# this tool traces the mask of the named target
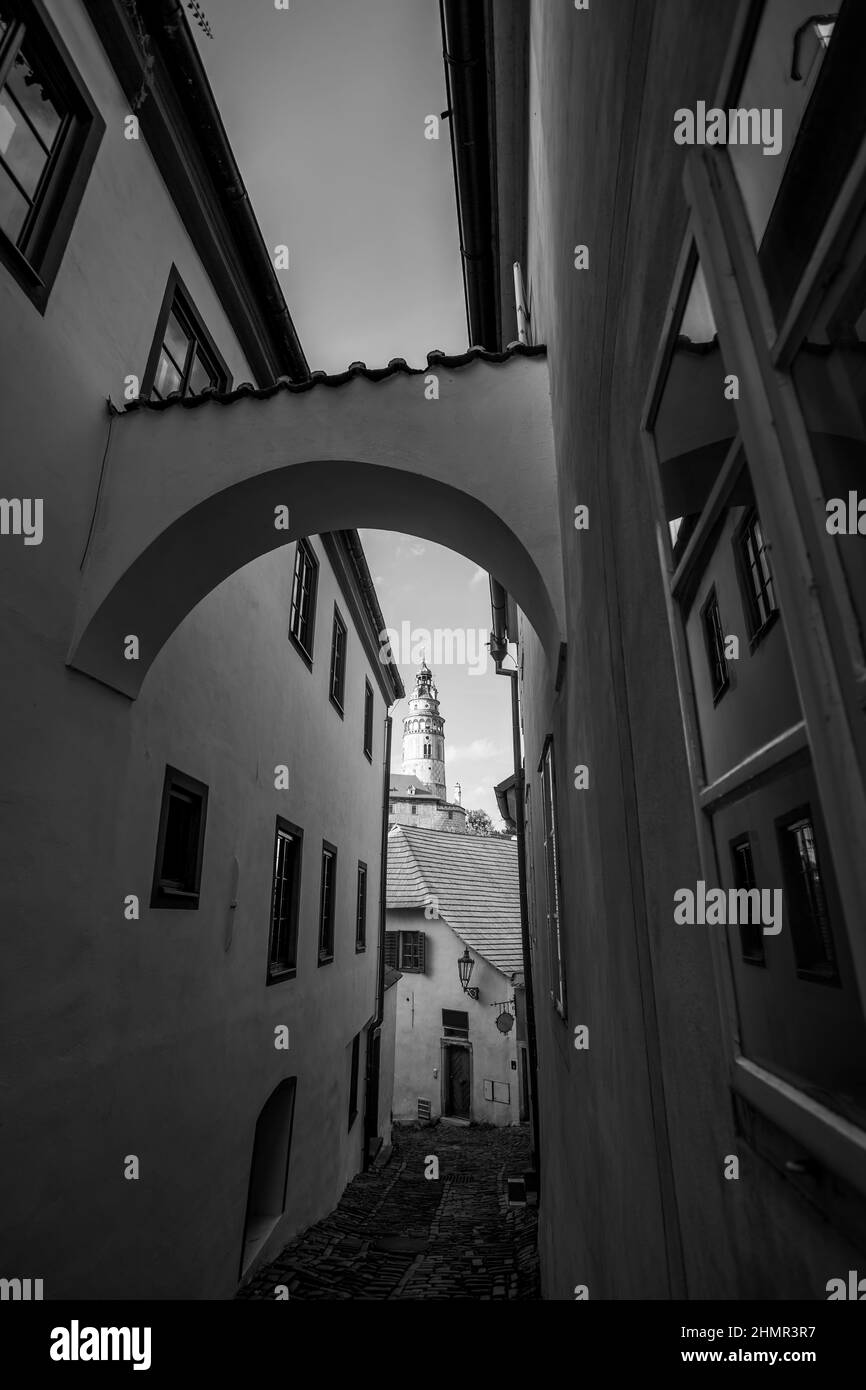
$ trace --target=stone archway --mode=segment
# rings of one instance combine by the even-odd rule
[[[382,373],[358,367],[338,378],[318,376],[306,384],[279,383],[262,391],[245,386],[225,397],[140,405],[116,419],[85,568],[69,664],[135,699],[153,659],[188,612],[226,577],[258,557],[301,536],[361,527],[409,532],[459,551],[492,573],[512,595],[537,632],[551,662],[555,664],[563,634],[562,574],[547,366],[543,349],[516,347],[501,355],[474,349],[457,359],[431,353],[426,373],[395,363]],[[138,638],[138,660],[127,660],[124,643],[131,634]]]

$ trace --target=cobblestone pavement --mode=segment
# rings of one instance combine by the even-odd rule
[[[501,1127],[474,1125],[464,1128],[441,1124],[393,1129],[393,1153],[387,1165],[355,1177],[332,1213],[296,1238],[237,1295],[242,1298],[274,1298],[275,1285],[287,1285],[290,1299],[479,1299],[538,1299],[536,1208],[507,1206],[506,1177],[522,1174],[530,1162],[527,1126]],[[439,1159],[439,1181],[424,1178],[425,1156],[433,1154]]]

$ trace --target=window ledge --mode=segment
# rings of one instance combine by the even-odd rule
[[[819,1162],[840,1177],[862,1196],[866,1196],[866,1132],[777,1076],[744,1057],[735,1058],[732,1082],[733,1089],[758,1111],[787,1133]],[[792,1160],[798,1156],[792,1151]]]
[[[280,970],[269,970],[267,981],[267,985],[273,985],[295,979],[297,975],[297,967],[291,967]]]
[[[313,668],[313,658],[311,653],[305,648],[301,642],[290,629],[288,633],[289,640],[301,658],[311,672]]]

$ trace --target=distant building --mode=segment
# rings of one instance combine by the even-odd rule
[[[497,838],[447,835],[437,831],[396,825],[389,832],[385,963],[403,972],[397,995],[393,1116],[396,1122],[439,1117],[499,1124],[516,1123],[527,1115],[526,1056],[523,1001],[523,977],[516,841]],[[471,960],[471,975],[462,983],[458,961]]]
[[[445,777],[445,753],[444,720],[439,711],[438,690],[426,662],[422,662],[404,719],[402,774],[391,774],[389,823],[407,825],[462,834],[467,833],[467,813],[458,800],[448,801]]]

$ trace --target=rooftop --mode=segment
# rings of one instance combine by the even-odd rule
[[[507,976],[523,968],[516,841],[493,837],[450,834],[446,832],[394,825],[388,836],[387,908],[425,908],[430,895],[438,899],[438,915],[470,948]]]

